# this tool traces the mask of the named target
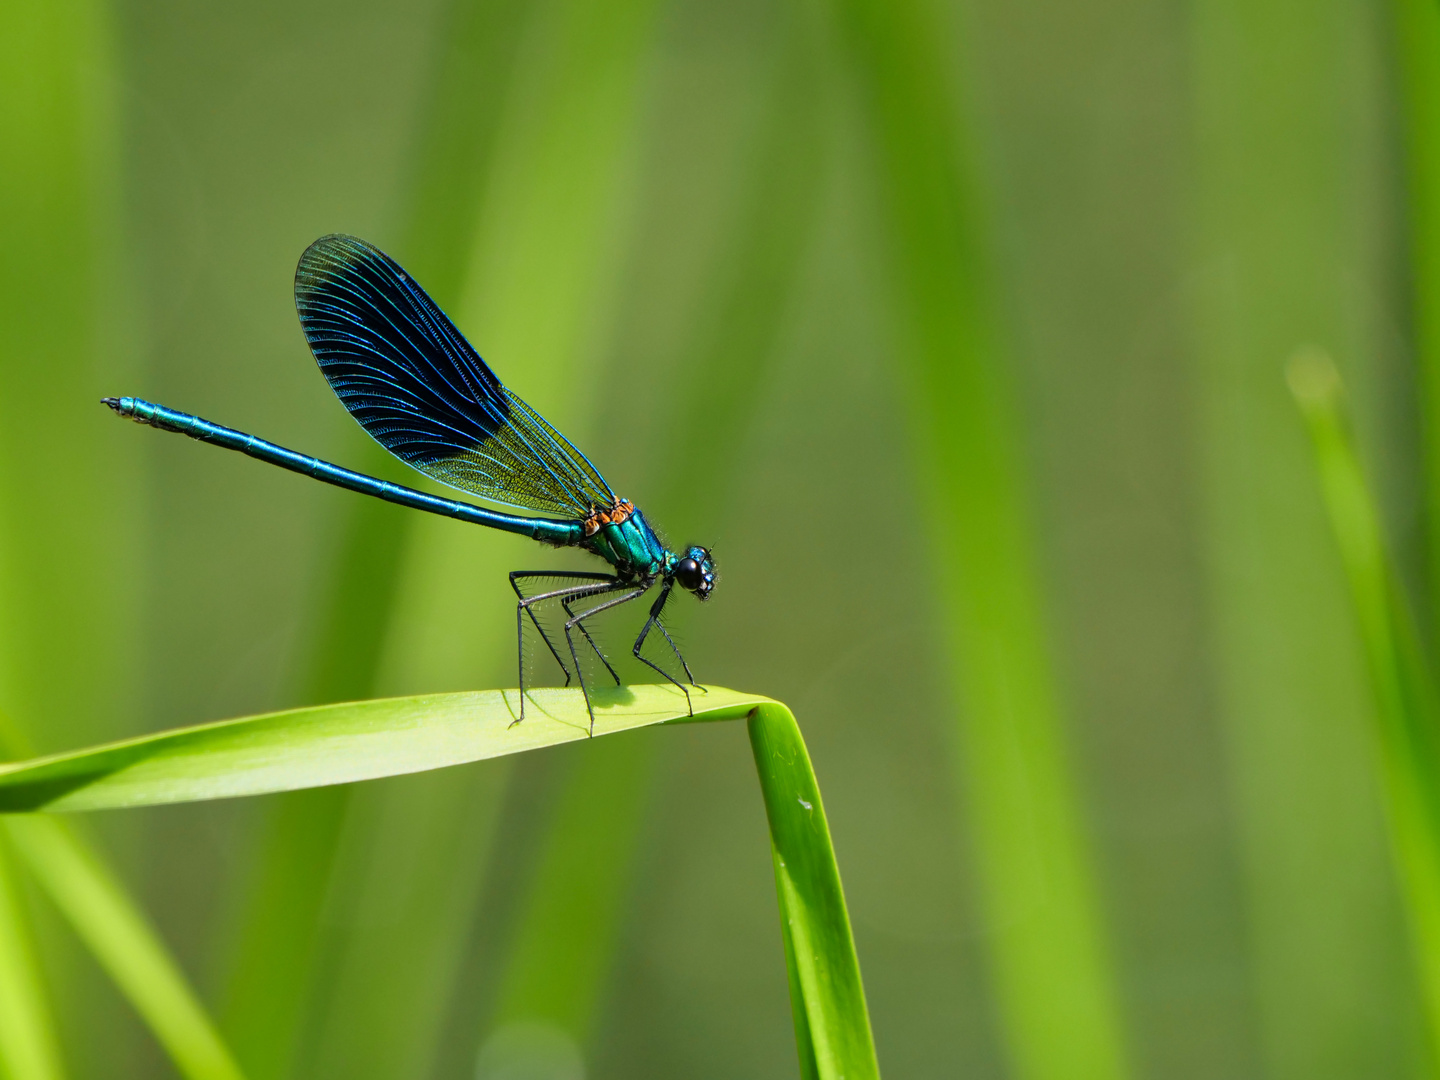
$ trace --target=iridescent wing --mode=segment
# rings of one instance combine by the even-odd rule
[[[302,327],[323,375],[349,412],[375,440],[404,462],[442,483],[496,502],[580,518],[596,507],[609,507],[616,498],[586,457],[537,413],[505,387],[435,303],[401,267],[374,246],[351,236],[331,235],[317,240],[303,253],[296,272],[295,297]]]

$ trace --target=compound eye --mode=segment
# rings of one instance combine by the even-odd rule
[[[697,590],[702,582],[702,574],[700,565],[696,560],[687,557],[676,564],[675,571],[675,577],[682,587],[691,591]]]

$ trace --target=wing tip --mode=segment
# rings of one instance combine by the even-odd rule
[[[297,301],[304,295],[321,287],[335,276],[336,271],[353,265],[362,258],[377,259],[386,265],[393,262],[379,248],[362,238],[347,233],[329,233],[316,239],[303,251],[297,263],[294,284]]]

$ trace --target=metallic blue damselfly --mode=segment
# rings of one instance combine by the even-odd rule
[[[693,545],[680,554],[667,548],[631,501],[618,497],[583,453],[503,384],[429,296],[399,265],[372,245],[353,237],[335,234],[319,239],[302,254],[296,273],[295,298],[302,329],[322,373],[347,410],[378,443],[402,461],[439,482],[499,504],[558,515],[541,517],[508,514],[429,494],[357,473],[186,413],[131,397],[102,399],[113,410],[136,421],[233,450],[315,479],[405,506],[533,538],[552,547],[580,547],[608,563],[612,572],[518,571],[508,575],[517,597],[517,648],[520,670],[520,719],[524,716],[525,683],[523,629],[527,616],[570,682],[579,681],[594,729],[593,706],[580,663],[580,649],[592,648],[618,685],[620,678],[584,625],[589,618],[660,589],[632,649],[633,655],[686,693],[697,683],[660,617],[676,585],[706,600],[715,584],[715,565],[709,550]],[[641,654],[651,629],[658,629],[677,659],[690,687]],[[559,604],[569,665],[537,617],[537,604]],[[528,596],[526,581],[561,578],[570,584]]]

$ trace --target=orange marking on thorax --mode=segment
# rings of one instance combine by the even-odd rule
[[[621,524],[629,518],[635,509],[632,503],[625,499],[617,499],[613,505],[607,509],[593,508],[583,520],[584,537],[588,538],[596,534],[602,525]]]

